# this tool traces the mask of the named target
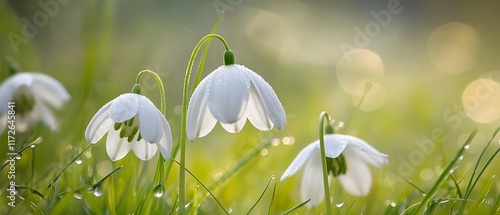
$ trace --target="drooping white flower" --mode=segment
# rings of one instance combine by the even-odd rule
[[[62,84],[50,76],[41,73],[29,72],[24,72],[15,74],[5,80],[0,86],[0,134],[3,132],[7,125],[8,102],[15,102],[16,130],[21,132],[25,131],[32,125],[41,121],[54,131],[59,127],[56,119],[50,109],[47,105],[51,106],[55,108],[59,108],[70,99],[70,96]]]
[[[107,132],[106,149],[109,156],[113,161],[121,159],[132,149],[138,158],[142,160],[149,160],[155,155],[158,148],[165,159],[169,159],[173,143],[169,124],[162,114],[147,97],[133,93],[128,93],[121,95],[104,105],[94,116],[87,127],[85,134],[86,139],[91,143],[97,143]]]
[[[187,135],[189,140],[193,141],[195,137],[202,137],[207,135],[214,127],[218,120],[226,131],[233,133],[238,133],[243,127],[247,118],[254,126],[260,130],[270,130],[275,125],[280,131],[284,126],[286,122],[286,118],[284,110],[277,96],[271,86],[259,75],[244,66],[235,64],[221,66],[204,78],[195,90],[189,102],[187,118]]]
[[[329,134],[324,136],[325,152],[329,165],[329,173],[333,173],[339,180],[345,190],[349,193],[355,196],[366,196],[370,189],[372,182],[372,177],[368,165],[369,164],[378,168],[388,164],[388,156],[380,152],[361,139],[352,136],[339,134]],[[292,162],[281,177],[281,182],[293,175],[306,164],[302,177],[300,194],[303,201],[311,199],[307,205],[308,207],[319,205],[324,198],[321,157],[319,139],[304,148]]]

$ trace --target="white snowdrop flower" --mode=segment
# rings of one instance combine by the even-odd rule
[[[5,80],[0,86],[0,135],[5,129],[7,125],[8,102],[15,102],[16,120],[16,130],[22,132],[28,130],[30,126],[41,121],[53,131],[57,130],[58,126],[57,120],[47,105],[51,106],[55,108],[59,108],[70,99],[70,96],[62,84],[50,76],[40,73],[31,72],[15,73]]]
[[[349,193],[355,196],[366,196],[371,188],[372,178],[368,164],[379,168],[383,165],[388,165],[388,156],[380,152],[361,139],[352,136],[339,134],[329,134],[324,136],[325,150],[325,154],[327,158],[327,163],[329,176],[337,177],[345,190]],[[297,156],[285,171],[280,180],[283,181],[296,173],[301,168],[305,165],[305,167],[302,178],[300,194],[303,201],[311,199],[307,206],[310,207],[320,204],[324,198],[324,188],[322,174],[321,154],[319,140],[317,140],[304,148]]]
[[[171,154],[172,144],[173,144],[170,127],[167,121],[163,115],[147,97],[133,93],[127,93],[117,97],[103,106],[94,116],[87,127],[85,134],[86,139],[91,143],[97,143],[107,132],[106,149],[111,160],[115,161],[121,159],[132,149],[138,158],[142,160],[149,160],[155,155],[158,148],[165,159],[169,159]]]
[[[227,132],[235,133],[239,132],[243,127],[247,118],[258,130],[270,130],[275,125],[280,131],[284,126],[286,122],[286,118],[284,110],[277,96],[271,86],[260,76],[244,66],[230,63],[221,66],[215,70],[203,79],[195,90],[189,102],[187,117],[187,135],[189,140],[192,141],[197,137],[202,137],[208,134],[214,127],[218,120]]]

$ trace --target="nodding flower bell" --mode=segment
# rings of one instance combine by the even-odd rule
[[[56,119],[47,104],[55,108],[59,108],[70,99],[70,96],[62,84],[50,76],[41,73],[29,72],[21,72],[13,75],[5,80],[0,86],[0,134],[3,132],[7,125],[8,102],[15,104],[16,118],[16,130],[22,132],[28,130],[30,126],[41,121],[52,130],[57,130],[58,124]]]
[[[106,149],[109,156],[113,161],[121,159],[132,149],[137,157],[142,160],[149,160],[155,155],[157,150],[159,149],[164,159],[170,159],[173,142],[170,127],[167,121],[163,115],[147,97],[134,93],[127,93],[121,95],[104,105],[94,116],[91,120],[86,130],[85,135],[86,139],[91,143],[97,143],[107,132]]]
[[[338,178],[344,189],[349,193],[355,196],[366,196],[370,190],[372,179],[368,164],[378,167],[388,164],[388,156],[380,152],[361,139],[349,135],[337,134],[328,134],[324,135],[325,151],[327,162],[328,173]],[[321,203],[324,197],[322,178],[322,169],[319,140],[318,140],[303,148],[289,166],[281,177],[281,182],[293,175],[305,165],[306,165],[302,178],[300,194],[302,201],[311,199],[307,205],[308,207],[315,206]]]
[[[226,50],[224,57],[224,64],[205,77],[200,83],[190,98],[187,115],[187,135],[189,140],[192,141],[197,137],[202,137],[207,135],[214,127],[218,120],[226,131],[233,133],[237,133],[242,129],[247,119],[259,130],[270,130],[275,125],[280,131],[284,126],[286,122],[286,118],[284,110],[273,89],[263,78],[245,66],[234,64],[234,55],[230,50]]]

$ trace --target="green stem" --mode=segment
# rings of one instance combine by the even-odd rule
[[[332,205],[331,205],[329,189],[328,176],[328,172],[327,167],[325,150],[324,141],[324,123],[325,119],[329,121],[326,122],[329,123],[330,116],[324,111],[320,114],[319,123],[319,134],[320,148],[322,165],[323,175],[324,193],[325,197],[326,209],[326,214],[327,214],[331,215],[333,210],[332,209]]]
[[[152,71],[148,70],[142,70],[137,76],[136,80],[136,84],[140,84],[140,80],[141,78],[144,74],[148,74],[152,76],[157,82],[158,88],[159,86],[160,96],[160,110],[161,112],[165,117],[166,113],[166,109],[165,92],[163,83],[159,75]]]
[[[164,117],[166,117],[166,110],[165,91],[164,86],[162,81],[158,74],[152,71],[148,70],[142,70],[137,76],[136,80],[136,84],[139,84],[141,78],[144,74],[148,74],[152,76],[157,82],[158,88],[159,86],[160,96],[160,110]],[[165,171],[164,164],[166,158],[162,159],[162,156],[159,156],[158,161],[157,168],[155,172],[154,180],[153,185],[153,190],[160,182],[161,186],[164,186],[165,175]]]
[[[182,107],[182,116],[181,123],[180,140],[179,144],[180,148],[180,159],[179,182],[179,214],[185,214],[185,152],[186,130],[186,122],[187,114],[188,98],[189,82],[191,75],[192,68],[197,54],[200,49],[205,42],[212,38],[216,38],[220,40],[224,45],[226,50],[230,50],[228,45],[224,38],[219,35],[215,34],[208,34],[199,41],[195,47],[191,55],[186,71],[184,82],[183,96]],[[176,152],[172,153],[172,158],[176,157],[175,156]]]

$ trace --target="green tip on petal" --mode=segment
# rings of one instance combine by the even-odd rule
[[[344,175],[346,172],[347,168],[346,166],[345,159],[342,154],[335,158],[330,158],[328,157],[326,158],[327,162],[327,166],[328,172],[332,174],[335,178],[336,177],[340,175]]]
[[[140,94],[141,92],[141,86],[139,84],[135,84],[132,89],[132,93],[136,94]]]
[[[234,55],[232,51],[230,50],[226,50],[224,53],[224,65],[226,65],[226,66],[234,64]]]

